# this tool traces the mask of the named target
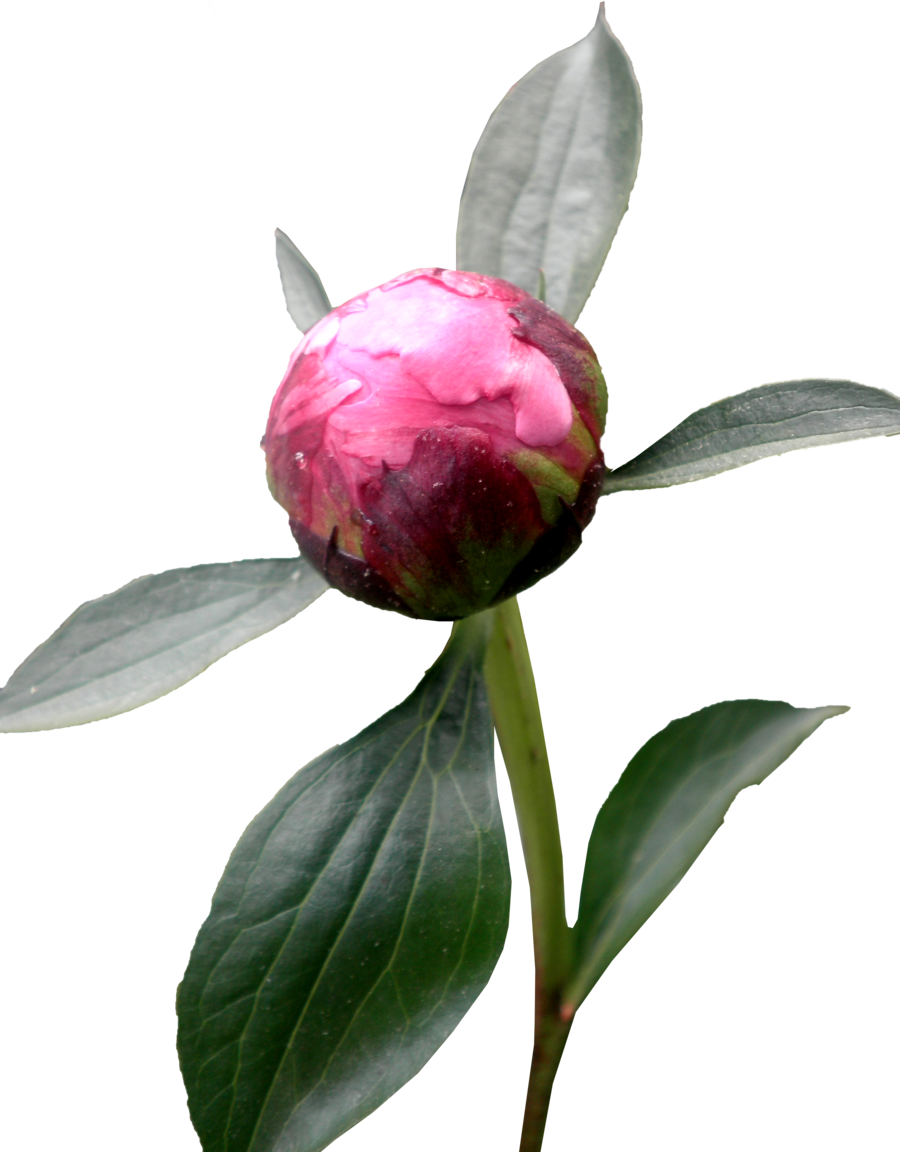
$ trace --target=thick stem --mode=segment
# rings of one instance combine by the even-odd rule
[[[561,991],[571,968],[571,932],[565,917],[563,861],[552,781],[534,679],[518,605],[513,598],[495,609],[495,628],[487,651],[486,676],[494,720],[510,781],[530,887],[535,959],[535,1041],[519,1152],[540,1152],[553,1083],[571,1025],[571,1018],[563,1020],[560,1015]]]

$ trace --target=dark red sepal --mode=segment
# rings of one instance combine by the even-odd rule
[[[555,525],[547,530],[524,559],[515,568],[493,601],[495,605],[530,588],[545,576],[550,574],[568,560],[581,544],[582,532],[570,506],[560,499],[563,509],[559,519]]]
[[[531,587],[545,576],[550,574],[568,560],[581,544],[582,532],[592,519],[597,501],[601,493],[604,474],[602,453],[599,462],[591,466],[586,475],[574,505],[569,505],[560,498],[561,512],[559,519],[535,544],[530,552],[515,568],[494,601],[497,604]]]
[[[398,612],[415,618],[416,613],[393,593],[389,585],[368,563],[336,547],[336,529],[327,541],[309,530],[300,522],[292,518],[288,522],[301,552],[330,584],[347,595],[375,607]]]
[[[511,572],[545,531],[538,499],[529,481],[517,468],[497,455],[487,434],[472,428],[429,428],[417,438],[409,465],[370,482],[362,493],[362,510],[368,522],[362,541],[365,558],[422,618],[456,619],[482,610],[492,603]]]
[[[592,522],[597,503],[602,493],[605,476],[605,463],[602,451],[598,451],[599,459],[587,469],[577,497],[572,507],[572,511],[582,531]]]

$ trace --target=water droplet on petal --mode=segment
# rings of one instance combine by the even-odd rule
[[[304,452],[301,451],[294,454],[294,460],[298,468],[303,469],[307,467],[308,463],[308,458]]]

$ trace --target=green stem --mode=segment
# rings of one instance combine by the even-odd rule
[[[520,1152],[538,1152],[541,1145],[553,1081],[571,1025],[571,1018],[560,1017],[561,990],[571,968],[571,932],[565,917],[563,861],[554,793],[531,663],[517,602],[514,597],[495,609],[495,626],[488,650],[485,671],[494,720],[511,785],[530,888],[535,959],[535,1038]]]

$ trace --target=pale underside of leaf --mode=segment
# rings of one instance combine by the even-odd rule
[[[468,623],[411,698],[347,744],[330,751],[298,773],[252,823],[232,854],[178,994],[179,1046],[191,1112],[206,1152],[317,1152],[369,1113],[416,1073],[449,1034],[483,987],[502,947],[508,911],[509,879],[493,774],[492,729],[481,672],[487,632],[479,622]]]
[[[784,703],[764,701],[734,701],[716,705],[674,722],[648,742],[633,759],[598,815],[589,845],[576,933],[576,969],[564,998],[576,1008],[621,949],[682,879],[724,820],[728,808],[742,789],[760,783],[827,719],[847,710],[842,706],[797,710]]]
[[[183,685],[230,651],[289,620],[327,590],[328,585],[302,558],[241,561],[174,570],[137,579],[115,592],[81,605],[14,673],[0,695],[0,732],[21,732],[64,727],[106,718],[139,707]]]
[[[458,268],[507,279],[535,296],[541,293],[547,304],[573,323],[577,319],[596,281],[627,205],[637,172],[641,134],[640,93],[627,55],[610,31],[601,8],[596,25],[584,39],[539,64],[513,87],[492,115],[475,149],[461,200],[457,239]]]
[[[885,391],[847,381],[803,380],[762,386],[718,402],[695,413],[630,462],[608,473],[604,486],[604,496],[620,491],[671,486],[695,481],[772,456],[799,449],[900,432],[900,399]]]
[[[331,310],[331,305],[318,274],[289,237],[279,229],[275,229],[276,255],[287,310],[298,329],[305,333]]]

